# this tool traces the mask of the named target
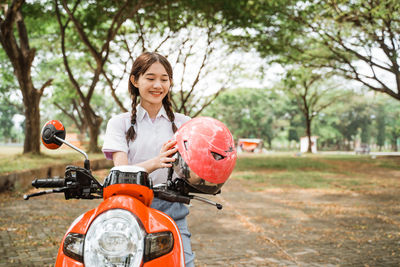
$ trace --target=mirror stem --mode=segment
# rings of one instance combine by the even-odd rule
[[[88,156],[85,152],[75,146],[64,140],[55,135],[54,134],[54,138],[59,141],[74,149],[79,152],[85,156],[85,167],[87,170],[86,165],[88,165],[90,169],[90,166]],[[89,163],[86,164],[86,162],[87,162]]]
[[[84,164],[84,168],[88,170],[90,170],[90,161],[87,159],[85,159]]]

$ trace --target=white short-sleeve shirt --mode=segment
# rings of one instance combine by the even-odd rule
[[[162,145],[172,138],[174,133],[173,132],[171,123],[163,106],[154,120],[152,120],[145,109],[139,105],[137,106],[136,121],[134,128],[136,133],[136,137],[134,141],[126,142],[126,134],[131,126],[131,113],[129,112],[120,114],[113,117],[108,122],[102,150],[108,160],[112,160],[112,153],[120,151],[127,153],[128,157],[128,163],[133,165],[148,160],[157,156],[160,152]],[[167,168],[158,169],[151,173],[150,175],[155,185],[166,181],[168,173]],[[190,117],[184,115],[179,113],[175,113],[175,123],[178,128],[184,123],[190,120]]]

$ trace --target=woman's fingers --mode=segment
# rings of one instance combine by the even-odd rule
[[[179,150],[176,148],[172,148],[170,149],[160,153],[161,156],[164,157],[171,157]]]
[[[172,167],[172,162],[176,161],[175,160],[175,158],[169,157],[161,157],[160,160],[160,166],[165,168],[166,167]]]
[[[178,151],[178,148],[177,147],[173,147],[175,146],[177,142],[174,140],[168,140],[162,147],[159,156],[160,162],[160,166],[161,168],[172,167],[172,162],[176,161],[174,160],[176,159],[172,156]]]
[[[170,140],[165,143],[164,144],[162,147],[161,152],[164,152],[168,150],[174,146],[175,146],[177,142],[174,140]]]

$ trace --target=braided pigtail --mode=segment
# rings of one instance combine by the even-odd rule
[[[131,107],[132,107],[131,116],[131,125],[128,131],[127,130],[126,138],[127,142],[132,141],[136,138],[136,133],[134,127],[134,126],[136,122],[136,112],[137,100],[137,96],[133,96]]]
[[[170,91],[163,100],[163,105],[168,117],[172,124],[172,129],[174,133],[177,131],[177,127],[174,121],[175,120],[175,116],[173,112],[172,107],[170,100],[170,93],[171,95]]]

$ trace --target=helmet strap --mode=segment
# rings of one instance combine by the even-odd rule
[[[171,167],[168,169],[168,173],[167,182],[170,181],[172,181],[173,171],[174,173],[173,167]]]

